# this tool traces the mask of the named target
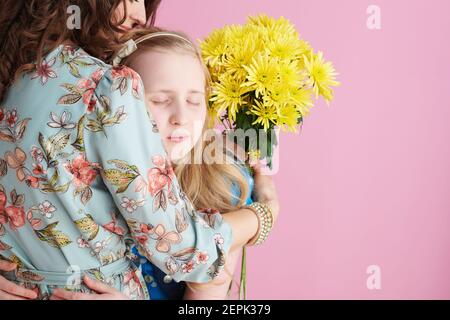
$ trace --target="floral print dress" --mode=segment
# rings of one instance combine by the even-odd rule
[[[217,275],[223,267],[232,239],[232,230],[219,214],[207,215],[203,212],[197,212],[180,188],[163,148],[161,139],[145,106],[142,82],[138,74],[126,67],[112,67],[90,56],[79,47],[60,45],[48,54],[42,64],[13,83],[0,107],[0,257],[18,263],[19,269],[2,275],[38,292],[41,299],[49,298],[52,288],[61,287],[71,290],[89,292],[80,282],[80,275],[86,273],[111,285],[135,299],[150,299],[142,274],[129,259],[132,255],[130,249],[136,245],[140,253],[174,281],[207,282]]]

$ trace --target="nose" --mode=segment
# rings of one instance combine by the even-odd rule
[[[137,27],[141,27],[145,26],[146,22],[146,14],[145,7],[144,9],[140,9],[135,11],[130,14],[130,18],[132,22],[132,26],[133,28]]]
[[[182,126],[188,123],[188,118],[186,113],[186,109],[187,107],[182,101],[178,100],[177,101],[173,103],[173,106],[170,118],[169,120],[172,125],[177,126]]]

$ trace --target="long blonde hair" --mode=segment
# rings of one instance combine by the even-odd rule
[[[197,143],[188,155],[182,160],[174,164],[174,170],[181,187],[197,209],[208,208],[218,209],[221,213],[232,211],[244,204],[248,196],[249,188],[245,178],[240,168],[232,164],[235,160],[232,152],[223,147],[215,148],[222,154],[224,161],[217,163],[212,159],[217,157],[204,152],[205,148],[212,143],[222,147],[222,136],[216,136],[213,141],[206,141],[202,138]],[[205,75],[205,86],[206,106],[208,106],[211,89],[210,75],[195,44],[184,33],[164,31],[171,34],[164,34],[153,37],[139,43],[137,53],[141,50],[167,50],[190,54],[197,59],[203,67]],[[163,30],[154,27],[132,31],[125,40],[131,39],[136,40],[151,33],[163,31]],[[208,111],[208,118],[204,126],[202,136],[209,129],[213,127],[213,121],[210,120],[211,115]],[[121,62],[126,65],[133,59],[133,53]],[[240,191],[238,195],[233,192],[233,185]],[[197,164],[193,161],[200,156],[201,163]]]

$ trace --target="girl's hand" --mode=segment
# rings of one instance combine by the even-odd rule
[[[37,294],[35,291],[27,289],[12,282],[4,278],[5,277],[0,276],[0,300],[32,300],[37,298]],[[8,261],[0,260],[0,271],[4,271],[7,272],[12,271],[17,268],[17,265]]]
[[[264,175],[262,171],[263,169],[262,165],[259,162],[251,166],[254,172],[254,190],[255,200],[266,204],[270,206],[273,212],[274,222],[277,218],[280,210],[279,205],[278,197],[275,185],[272,178],[268,175]]]
[[[129,297],[128,297],[119,291],[99,281],[92,279],[86,275],[82,278],[87,287],[97,293],[91,294],[84,293],[78,292],[73,292],[61,289],[54,289],[52,297],[51,295],[50,300],[129,300]]]

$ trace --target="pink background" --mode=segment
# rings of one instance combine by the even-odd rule
[[[248,299],[450,299],[450,193],[450,77],[450,0],[336,0],[250,0],[230,1],[208,0],[163,0],[157,24],[166,28],[185,31],[194,38],[204,38],[211,30],[232,23],[244,23],[248,14],[264,13],[276,17],[283,16],[291,20],[306,40],[325,53],[325,57],[333,61],[342,82],[330,107],[321,101],[306,119],[301,134],[286,134],[281,137],[279,172],[275,177],[282,205],[282,212],[271,238],[265,245],[248,250]],[[367,7],[373,4],[381,7],[382,29],[376,31],[366,28]],[[381,269],[381,290],[368,290],[366,268],[377,264]]]

